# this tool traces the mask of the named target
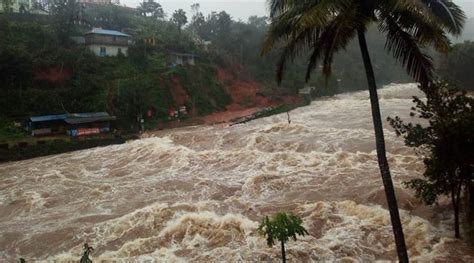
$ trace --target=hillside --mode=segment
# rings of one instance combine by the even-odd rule
[[[171,18],[159,13],[153,15],[139,14],[115,5],[87,6],[84,10],[84,21],[75,21],[76,5],[54,7],[52,16],[44,16],[24,14],[0,15],[0,119],[4,130],[31,115],[56,114],[83,112],[106,111],[118,117],[119,128],[132,131],[140,128],[139,119],[146,116],[146,128],[153,128],[157,124],[177,120],[173,113],[186,106],[187,115],[181,114],[180,119],[228,111],[237,111],[288,102],[306,85],[317,87],[316,95],[330,95],[336,93],[366,89],[366,81],[357,41],[353,41],[345,51],[335,57],[333,74],[327,82],[317,69],[307,85],[304,80],[308,56],[299,56],[287,69],[283,82],[280,87],[275,80],[275,68],[282,50],[276,49],[266,56],[261,56],[261,48],[269,25],[265,17],[250,17],[247,22],[233,20],[225,11],[212,13],[206,17],[198,10],[188,17],[184,14],[173,14]],[[97,27],[125,32],[131,36],[131,44],[128,48],[127,56],[105,57],[95,56],[87,47],[72,40]],[[394,82],[400,83],[410,81],[404,71],[384,49],[385,38],[374,26],[366,33],[379,86]],[[193,54],[196,58],[196,65],[176,65],[170,55],[176,53]]]
[[[454,38],[452,39],[453,43],[461,43],[465,41],[474,41],[474,18],[471,18],[467,20],[464,28],[463,35],[459,38]]]

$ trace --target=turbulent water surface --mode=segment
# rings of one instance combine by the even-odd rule
[[[154,137],[134,141],[121,145],[98,148],[0,165],[0,261],[10,262],[22,257],[30,261],[76,261],[80,258],[82,244],[86,241],[95,248],[91,259],[129,262],[157,260],[170,262],[193,261],[266,261],[279,259],[278,247],[268,248],[264,239],[258,236],[256,229],[263,216],[280,211],[292,212],[302,217],[310,235],[288,244],[288,258],[293,261],[367,261],[396,259],[394,244],[376,159],[369,101],[366,91],[315,101],[311,105],[291,112],[291,126],[287,121],[286,113],[231,127],[196,127],[165,131]],[[420,261],[474,262],[473,253],[461,243],[453,239],[449,207],[427,208],[417,202],[410,191],[403,189],[400,182],[423,174],[423,164],[411,149],[404,147],[402,143],[385,124],[388,155],[397,192],[410,258]],[[383,116],[393,115],[408,116],[412,96],[418,93],[415,85],[391,85],[379,91]]]

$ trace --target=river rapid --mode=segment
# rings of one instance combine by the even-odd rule
[[[0,164],[0,262],[13,262],[22,257],[29,261],[77,262],[81,255],[83,242],[87,242],[95,248],[91,258],[96,262],[196,262],[279,261],[279,246],[267,248],[265,240],[255,232],[262,217],[281,211],[292,212],[302,217],[309,235],[288,243],[287,259],[297,262],[320,261],[356,262],[396,260],[392,231],[376,159],[373,129],[367,92],[357,92],[314,101],[311,105],[292,111],[289,126],[286,113],[230,127],[214,126],[200,126],[159,132],[153,136],[123,144],[10,163]],[[401,182],[421,175],[424,169],[423,162],[405,145],[384,122],[388,156],[397,193],[410,259],[420,262],[474,262],[474,252],[454,239],[449,202],[434,208],[424,206],[415,199],[412,192],[402,187]],[[414,95],[421,95],[414,84],[390,85],[379,91],[383,118],[398,115],[407,119]]]

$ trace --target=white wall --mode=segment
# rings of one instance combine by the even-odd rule
[[[107,45],[103,45],[91,44],[93,45],[88,45],[88,48],[92,51],[98,56],[101,56],[100,51],[101,47],[105,47],[106,49],[106,56],[117,56],[118,54],[118,50],[121,49],[122,55],[123,53],[126,57],[128,51],[128,47],[118,46]]]

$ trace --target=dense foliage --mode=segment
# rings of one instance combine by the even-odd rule
[[[105,109],[105,95],[102,84],[105,80],[103,75],[97,74],[100,70],[101,61],[83,46],[73,46],[66,48],[60,48],[61,42],[52,26],[43,26],[33,23],[22,23],[10,22],[3,18],[0,22],[0,29],[2,37],[0,41],[0,109],[2,117],[20,117],[32,114],[48,114],[61,112],[92,111]]]
[[[155,120],[166,120],[168,109],[177,107],[170,93],[176,83],[172,80],[176,75],[189,96],[185,104],[197,114],[204,114],[223,109],[230,100],[229,95],[213,75],[217,67],[242,68],[246,78],[250,76],[268,88],[277,88],[274,73],[282,45],[262,58],[260,50],[269,26],[267,17],[250,17],[247,22],[237,21],[224,11],[212,13],[206,16],[199,10],[199,4],[194,4],[190,15],[179,9],[167,16],[158,2],[151,0],[141,3],[136,10],[113,4],[108,5],[80,4],[73,0],[56,1],[34,1],[42,7],[49,10],[53,15],[49,16],[26,14],[0,14],[0,113],[2,120],[20,120],[30,115],[53,114],[68,112],[106,111],[118,116],[121,128],[137,128],[136,119],[151,108],[156,112]],[[351,41],[345,51],[335,57],[333,73],[328,82],[318,74],[308,84],[317,87],[315,95],[326,95],[362,89],[366,86],[357,43]],[[85,47],[72,41],[70,37],[77,37],[88,31],[92,26],[127,32],[132,35],[133,43],[126,57],[100,58],[95,56]],[[374,28],[370,28],[367,35],[373,56],[376,75],[380,84],[407,82],[411,80],[384,51],[385,38]],[[306,60],[295,57],[294,64],[288,67],[285,79],[280,88],[293,92],[305,86],[304,75]],[[168,55],[172,52],[191,53],[199,55],[197,67],[170,68]]]
[[[57,1],[50,8],[54,16],[41,16],[41,24],[37,21],[38,16],[26,14],[22,15],[0,14],[0,104],[1,131],[14,130],[12,120],[20,121],[30,115],[57,114],[71,112],[107,111],[118,116],[119,126],[123,129],[138,129],[137,119],[143,118],[150,110],[154,113],[149,122],[167,120],[168,110],[179,107],[173,99],[171,93],[177,83],[171,81],[176,77],[181,80],[188,93],[192,95],[186,103],[189,108],[194,108],[196,114],[205,114],[224,109],[231,99],[214,77],[216,66],[210,65],[204,53],[201,60],[207,63],[200,63],[193,68],[185,66],[173,67],[169,56],[170,52],[181,52],[198,53],[199,49],[190,33],[181,31],[184,13],[180,12],[180,17],[172,21],[166,21],[158,6],[151,1],[145,3],[144,9],[138,14],[116,5],[78,7],[77,1]],[[129,48],[128,56],[106,57],[97,57],[82,44],[76,44],[71,37],[81,36],[85,32],[90,30],[90,26],[102,26],[109,29],[121,30],[128,29],[135,43]],[[10,133],[10,137],[15,137],[17,133]],[[175,23],[181,23],[179,28]]]
[[[267,17],[250,16],[247,22],[235,21],[225,12],[214,12],[205,17],[196,5],[194,14],[188,29],[196,34],[205,41],[211,41],[215,51],[222,57],[226,57],[241,65],[261,82],[271,87],[276,87],[275,66],[279,60],[279,55],[283,47],[279,46],[264,57],[260,53],[269,26]],[[357,41],[352,41],[348,45],[346,50],[335,56],[334,67],[330,81],[326,82],[321,74],[317,74],[308,84],[316,87],[317,96],[364,89],[366,86],[363,65],[360,59],[360,53]],[[374,59],[374,64],[377,80],[382,85],[395,82],[400,83],[407,82],[411,80],[392,57],[385,52],[385,37],[379,33],[376,27],[371,27],[368,32],[368,40]],[[309,52],[302,50],[302,57],[295,57],[292,65],[288,65],[287,71],[281,87],[295,91],[305,86],[305,75],[307,62],[304,55]]]
[[[460,239],[459,216],[461,205],[461,198],[462,190],[471,191],[474,161],[474,99],[455,89],[447,83],[437,83],[432,86],[432,91],[428,93],[426,101],[416,97],[414,99],[415,106],[412,110],[411,116],[420,118],[426,122],[418,123],[406,123],[398,117],[388,119],[399,136],[403,136],[407,146],[416,148],[418,153],[423,157],[426,168],[423,179],[414,179],[406,183],[407,186],[414,189],[417,197],[429,205],[436,203],[439,196],[446,195],[451,198],[455,220],[455,236]]]
[[[441,56],[439,64],[439,72],[442,77],[449,80],[454,83],[455,83],[461,88],[465,90],[474,90],[474,74],[471,73],[474,68],[474,42],[467,41],[467,42],[460,44],[456,44],[452,46],[451,50],[447,55]]]

